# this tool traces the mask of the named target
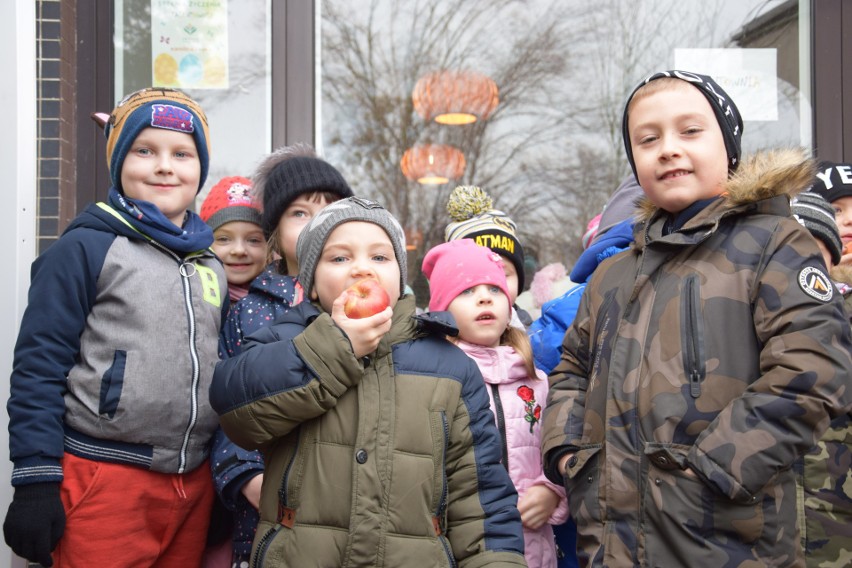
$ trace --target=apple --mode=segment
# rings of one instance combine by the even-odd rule
[[[848,241],[850,242],[847,242],[842,251],[843,256],[844,255],[852,253],[852,241]]]
[[[371,278],[367,278],[358,281],[344,291],[345,296],[344,303],[344,312],[348,318],[359,319],[371,316],[382,311],[390,305],[390,298],[385,290],[376,279]]]

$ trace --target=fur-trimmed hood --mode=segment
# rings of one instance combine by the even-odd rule
[[[735,173],[730,176],[725,185],[723,193],[727,206],[734,207],[763,200],[780,195],[786,195],[791,199],[799,193],[809,188],[815,179],[816,162],[808,156],[803,148],[791,148],[758,152],[744,160]],[[659,209],[646,196],[638,203],[637,221],[649,221]]]

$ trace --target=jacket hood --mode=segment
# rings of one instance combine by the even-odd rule
[[[90,205],[70,223],[63,233],[64,234],[78,228],[86,228],[119,235],[138,240],[146,240],[146,237],[122,220],[117,212],[113,213],[109,212],[114,210],[110,205],[105,203],[95,203]]]
[[[756,153],[743,161],[737,171],[731,175],[727,181],[723,192],[725,208],[736,207],[756,202],[781,195],[786,195],[790,199],[811,186],[815,177],[816,167],[815,161],[808,157],[803,148],[780,149]],[[637,216],[638,221],[649,221],[660,210],[646,197],[640,201]]]
[[[591,244],[580,256],[573,267],[569,276],[571,281],[581,283],[586,282],[597,267],[602,261],[628,248],[630,244],[634,240],[632,219],[628,219],[615,225]]]

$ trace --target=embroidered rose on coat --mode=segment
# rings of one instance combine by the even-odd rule
[[[536,404],[533,388],[523,385],[517,388],[517,395],[523,400],[526,407],[525,420],[530,423],[530,432],[532,435],[534,425],[540,420],[541,414],[541,406]]]

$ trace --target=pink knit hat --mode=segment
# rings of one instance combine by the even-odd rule
[[[495,285],[509,297],[504,269],[500,256],[487,247],[478,245],[471,239],[458,239],[435,246],[427,253],[423,261],[422,269],[429,282],[431,296],[429,306],[430,311],[444,311],[457,296],[463,291],[481,284]]]

